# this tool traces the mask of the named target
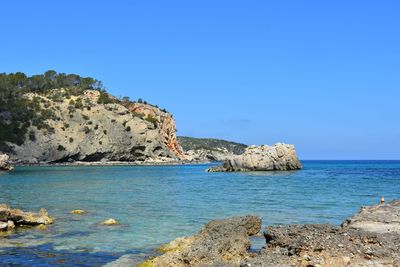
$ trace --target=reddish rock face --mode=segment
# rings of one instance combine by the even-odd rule
[[[163,137],[165,143],[172,153],[174,153],[178,158],[183,159],[185,158],[182,148],[179,144],[176,137],[176,125],[175,121],[173,117],[170,113],[163,111],[156,107],[147,104],[139,103],[134,103],[127,108],[132,112],[134,112],[145,115],[143,116],[151,121],[152,117],[156,122],[160,133]]]

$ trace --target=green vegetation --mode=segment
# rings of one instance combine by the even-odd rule
[[[20,94],[29,92],[44,93],[50,89],[59,88],[70,88],[72,94],[74,90],[77,96],[80,92],[87,89],[102,90],[104,89],[101,81],[99,81],[90,77],[82,77],[76,74],[57,73],[56,71],[50,70],[43,74],[35,75],[29,77],[25,74],[21,72],[7,74],[5,73],[0,73],[0,98],[9,98]],[[62,98],[61,95],[52,95],[56,99]]]
[[[190,150],[204,149],[207,150],[215,150],[223,148],[225,148],[230,152],[234,154],[242,154],[247,146],[247,145],[239,143],[232,142],[218,139],[204,138],[197,138],[181,136],[177,137],[179,143],[185,151]]]
[[[60,121],[63,119],[57,114],[61,110],[61,106],[53,103],[67,103],[68,114],[69,118],[74,118],[77,109],[91,111],[95,103],[91,103],[90,100],[86,101],[82,96],[85,90],[96,90],[100,92],[97,104],[102,104],[117,103],[122,105],[131,110],[133,104],[137,102],[158,108],[158,106],[149,104],[140,98],[136,101],[132,101],[127,96],[116,98],[106,92],[101,82],[91,77],[85,77],[75,74],[58,73],[52,69],[42,74],[29,76],[21,72],[11,73],[0,73],[0,150],[6,152],[11,151],[11,148],[6,145],[7,142],[22,145],[26,138],[34,142],[38,135],[54,133],[55,129],[50,126],[52,121]],[[159,126],[156,118],[132,111],[132,116],[151,122],[155,127]],[[70,127],[68,123],[64,123],[60,129],[65,130]],[[92,123],[87,115],[82,115],[89,125]],[[40,131],[33,131],[28,128],[34,126]],[[129,131],[126,122],[124,122],[125,129]],[[93,130],[97,130],[100,127],[96,125]],[[90,132],[90,129],[85,129],[86,133]],[[164,108],[162,112],[167,112]],[[104,134],[108,134],[105,130]]]
[[[158,125],[158,120],[152,116],[150,115],[149,115],[144,119],[147,121],[153,124],[156,129]]]
[[[44,96],[56,102],[63,102],[64,98],[68,98],[72,95],[80,95],[85,89],[91,89],[103,91],[104,89],[102,83],[95,79],[88,77],[84,77],[74,74],[57,73],[51,69],[43,74],[35,75],[29,77],[25,74],[21,72],[13,73],[0,73],[0,150],[7,151],[10,149],[6,146],[6,142],[14,143],[20,145],[24,142],[27,135],[28,128],[32,125],[45,130],[49,133],[53,133],[54,129],[47,124],[46,120],[60,120],[60,118],[55,117],[54,112],[55,108],[50,110],[50,105],[45,99],[39,96]],[[35,93],[39,95],[31,98],[23,96],[27,93]],[[31,141],[37,140],[33,133],[29,132],[28,136]],[[60,91],[50,91],[56,88],[63,88],[66,90]],[[71,99],[70,105],[76,105]]]
[[[106,104],[118,102],[115,100],[117,99],[111,98],[109,94],[104,92],[100,92],[100,95],[98,99],[97,103],[102,104]]]
[[[88,126],[85,126],[83,129],[84,133],[86,134],[90,133],[91,130],[90,129]]]

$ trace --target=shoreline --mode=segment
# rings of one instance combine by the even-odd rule
[[[214,163],[218,163],[219,162],[203,161],[180,161],[158,162],[144,162],[116,161],[112,161],[104,162],[98,161],[90,162],[78,161],[73,162],[53,163],[42,162],[44,163],[13,163],[13,166],[18,167],[41,166],[41,167],[64,166],[97,166],[101,167],[114,166],[168,166],[189,165],[198,165]]]
[[[156,249],[161,255],[154,257],[149,257],[137,266],[144,267],[183,266],[302,266],[399,266],[400,262],[399,250],[400,230],[398,223],[400,207],[400,199],[385,203],[382,199],[380,204],[368,206],[362,206],[359,211],[343,221],[339,226],[327,223],[305,224],[293,224],[262,227],[262,218],[257,215],[247,215],[209,221],[195,235],[179,237]],[[264,240],[257,249],[250,240],[251,236],[262,238],[263,235]],[[115,263],[108,266],[118,266],[118,259]]]

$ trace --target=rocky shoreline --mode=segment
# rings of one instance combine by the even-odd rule
[[[255,215],[244,216],[212,221],[207,224],[194,236],[178,238],[160,248],[162,255],[147,260],[138,265],[142,267],[159,266],[309,266],[400,266],[400,199],[386,204],[364,207],[356,214],[343,222],[341,226],[326,224],[271,226],[266,227],[263,232],[264,240],[264,246],[259,250],[253,250],[248,236],[257,235],[261,229],[261,218]]]
[[[17,163],[12,166],[41,166],[45,167],[58,166],[100,166],[98,167],[107,166],[170,166],[185,165],[208,164],[213,162],[207,161],[192,161],[180,160],[178,161],[156,162],[129,161],[114,161],[106,162],[98,161],[88,162],[78,161],[74,162],[52,163]]]

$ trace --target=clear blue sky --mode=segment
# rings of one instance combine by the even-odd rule
[[[2,72],[22,71],[30,74],[41,73],[48,69],[100,78],[111,93],[136,99],[140,97],[167,109],[175,116],[180,135],[221,138],[252,144],[270,144],[280,141],[295,144],[302,159],[400,159],[400,1],[287,1],[283,0],[271,1],[182,1],[87,1],[3,1],[1,5],[1,28],[0,59]]]

